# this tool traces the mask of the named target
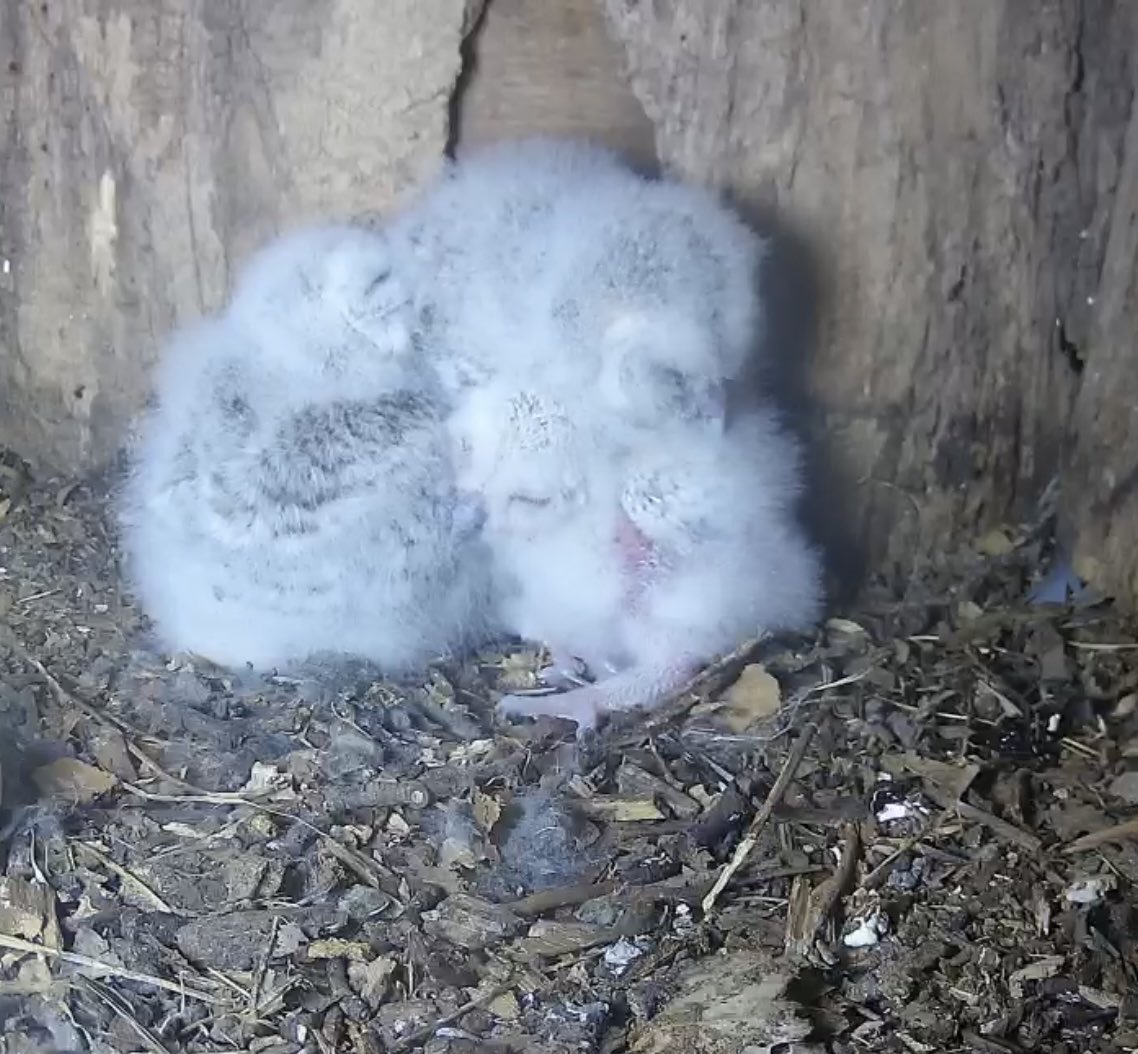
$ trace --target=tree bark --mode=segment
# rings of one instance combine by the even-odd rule
[[[1078,385],[1077,348],[1086,347],[1113,207],[1119,142],[1130,116],[1128,52],[1134,48],[1133,16],[1128,0],[954,0],[866,0],[829,4],[803,0],[600,0],[616,37],[625,45],[634,88],[656,128],[658,153],[666,168],[731,189],[788,225],[811,247],[822,277],[817,337],[806,371],[815,414],[809,425],[846,487],[825,494],[828,519],[844,519],[875,566],[894,573],[985,526],[1026,514],[1058,469]],[[1135,322],[1133,298],[1117,311],[1120,329]]]
[[[233,264],[283,224],[381,209],[439,164],[448,136],[448,105],[461,65],[460,44],[482,0],[8,0],[0,14],[0,65],[5,121],[0,187],[0,440],[46,468],[73,471],[96,465],[113,453],[148,387],[148,368],[159,342],[171,326],[222,303]]]
[[[647,165],[654,165],[654,130],[624,74],[624,50],[610,35],[597,0],[488,0],[483,20],[468,44],[468,63],[456,101],[457,127],[453,129],[458,154],[491,141],[538,134],[582,136],[600,141]]]
[[[1132,610],[1138,607],[1138,396],[1135,384],[1135,361],[1138,350],[1138,107],[1134,106],[1134,87],[1138,80],[1133,74],[1121,93],[1130,108],[1130,122],[1121,144],[1110,136],[1101,144],[1117,184],[1103,190],[1112,207],[1106,215],[1107,248],[1098,291],[1094,298],[1092,336],[1081,352],[1086,365],[1077,399],[1063,490],[1063,528],[1068,541],[1073,544],[1076,569],[1099,590],[1112,594]],[[1137,34],[1131,38],[1131,54],[1138,52]]]

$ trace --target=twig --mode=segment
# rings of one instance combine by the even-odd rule
[[[357,875],[362,881],[376,889],[381,889],[380,878],[393,878],[393,873],[382,864],[341,843],[312,823],[285,809],[279,809],[238,793],[218,793],[206,792],[194,794],[172,795],[152,793],[123,780],[120,785],[130,793],[148,801],[168,803],[191,803],[224,806],[242,806],[297,823],[308,830],[325,843],[329,851]]]
[[[431,1023],[411,1032],[391,1049],[396,1054],[408,1050],[423,1043],[440,1029],[452,1023],[471,1011],[479,1008],[511,990],[512,984],[506,983],[497,986],[473,998],[466,1003]]]
[[[1042,841],[1034,835],[980,808],[971,805],[947,792],[934,782],[926,779],[923,783],[924,792],[939,806],[950,812],[985,826],[999,837],[1032,853],[1039,853],[1042,848]]]
[[[712,888],[702,901],[702,909],[705,917],[710,914],[719,896],[735,873],[742,867],[802,762],[816,730],[816,725],[811,723],[804,726],[802,734],[790,752],[781,770],[765,800],[753,819],[744,837],[736,848],[731,860],[721,871]]]
[[[611,880],[595,883],[590,883],[544,890],[519,899],[507,905],[511,910],[520,915],[527,916],[540,915],[558,908],[579,905],[593,899],[608,895],[616,891],[621,884],[616,881]]]
[[[1072,641],[1065,642],[1071,647],[1078,650],[1109,652],[1138,649],[1138,642],[1119,642],[1115,643],[1105,642]]]
[[[13,951],[56,959],[81,968],[115,976],[121,979],[154,986],[181,996],[212,1004],[221,1004],[225,1001],[211,994],[184,984],[167,981],[158,977],[114,966],[80,954],[55,949],[5,934],[0,934],[0,947]]]
[[[750,640],[697,674],[663,703],[655,707],[645,720],[638,722],[634,730],[608,741],[611,748],[618,748],[642,742],[646,737],[658,732],[730,685],[739,668],[768,637],[762,636]],[[836,680],[822,680],[797,692],[785,701],[780,710],[792,716],[809,699],[818,693],[855,683],[865,678],[876,664],[872,663],[856,673]],[[749,742],[766,743],[787,733],[788,728],[782,727],[775,734],[758,736],[731,736],[715,731],[705,732],[720,742]],[[697,736],[705,733],[698,729],[685,729],[682,736]]]
[[[689,679],[683,686],[654,708],[646,721],[639,723],[636,730],[616,741],[616,746],[625,741],[634,742],[642,740],[645,735],[660,730],[686,714],[697,704],[730,684],[733,672],[768,638],[765,634],[746,641],[729,653],[719,658]]]
[[[170,804],[201,804],[223,806],[245,806],[266,811],[274,811],[258,801],[258,797],[271,795],[275,791],[269,790],[249,793],[233,792],[214,792],[184,784],[186,791],[174,794],[169,794],[149,791],[130,781],[120,780],[120,786],[129,793],[147,801]],[[176,783],[180,783],[176,777],[171,777]]]
[[[151,909],[176,915],[175,910],[156,892],[134,874],[114,861],[95,844],[87,841],[78,841],[74,843],[83,851],[92,855],[104,867],[119,877],[123,883],[139,892],[150,904]]]
[[[860,841],[858,825],[854,823],[849,823],[844,826],[842,851],[836,870],[816,887],[811,894],[811,907],[815,920],[815,929],[820,927],[822,920],[831,914],[841,895],[850,885],[855,871]]]
[[[57,703],[65,709],[78,710],[93,720],[110,725],[125,733],[136,734],[136,730],[112,715],[104,713],[67,689],[57,677],[16,638],[14,634],[9,631],[4,633],[4,641],[18,657],[22,661],[34,669],[50,689]]]
[[[271,931],[265,949],[257,964],[249,994],[249,1002],[247,1013],[254,1018],[257,1014],[261,998],[261,992],[270,959],[278,936],[281,919],[281,915],[274,915],[272,922]]]
[[[823,924],[831,915],[840,898],[852,883],[860,848],[860,837],[857,823],[847,823],[843,830],[843,843],[840,859],[834,872],[812,889],[804,879],[794,884],[788,909],[784,945],[789,955],[801,957],[807,954]]]
[[[811,917],[811,886],[804,876],[798,876],[793,880],[787,902],[786,919],[784,930],[784,951],[788,956],[797,957],[805,956],[810,947],[813,936],[809,921]]]
[[[169,1050],[155,1033],[140,1022],[135,1015],[129,1002],[101,982],[87,977],[79,977],[81,987],[102,1002],[127,1023],[140,1037],[153,1054],[169,1054]]]
[[[32,667],[49,687],[57,702],[63,709],[81,712],[92,721],[110,726],[122,734],[126,740],[126,749],[135,759],[167,781],[188,791],[204,794],[208,792],[187,783],[167,772],[145,753],[133,740],[145,738],[142,732],[125,721],[94,706],[73,691],[68,690],[56,676],[18,640],[10,633],[4,633],[4,640],[23,662]]]
[[[973,1050],[988,1054],[1020,1054],[1025,1050],[1022,1046],[989,1036],[984,1036],[972,1030],[964,1029],[961,1033],[961,1037]]]
[[[550,979],[549,975],[562,973],[580,964],[594,961],[602,957],[606,953],[606,948],[602,946],[588,949],[582,952],[568,954],[552,962],[544,968],[545,979],[547,983]]]
[[[899,859],[913,849],[931,833],[949,816],[949,810],[942,810],[939,814],[930,819],[918,832],[903,840],[901,844],[865,876],[861,884],[861,889],[870,890],[874,889],[886,879]]]
[[[1138,817],[1124,822],[1088,833],[1072,841],[1064,847],[1063,852],[1068,855],[1095,849],[1106,844],[1131,838],[1138,838]]]

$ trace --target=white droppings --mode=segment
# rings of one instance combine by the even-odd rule
[[[883,914],[877,912],[859,921],[853,930],[843,936],[843,944],[850,948],[863,948],[875,946],[888,931],[888,920]]]
[[[912,809],[906,802],[892,802],[886,804],[877,812],[876,817],[878,823],[887,823],[907,819],[912,815]]]
[[[1069,904],[1084,905],[1092,905],[1102,901],[1105,897],[1116,885],[1112,875],[1097,875],[1079,879],[1072,883],[1065,892],[1065,899]]]

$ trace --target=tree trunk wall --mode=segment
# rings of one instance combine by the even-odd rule
[[[0,439],[48,469],[75,470],[98,464],[114,451],[148,387],[148,368],[160,340],[174,324],[222,304],[233,264],[284,224],[324,216],[341,218],[384,207],[438,165],[448,134],[448,104],[460,70],[463,33],[481,5],[469,0],[9,0],[0,10],[0,67],[5,119],[0,175]]]
[[[436,168],[450,139],[462,150],[493,139],[536,132],[589,134],[694,179],[725,187],[808,248],[820,281],[815,340],[779,345],[803,376],[815,410],[809,425],[831,467],[823,511],[883,570],[894,571],[988,524],[1025,515],[1062,463],[1064,524],[1084,571],[1112,590],[1138,597],[1138,434],[1129,368],[1138,316],[1138,118],[1133,107],[1138,7],[1125,0],[847,0],[563,0],[340,0],[51,0],[0,7],[0,76],[7,118],[0,164],[0,440],[49,470],[84,471],[112,455],[149,387],[149,364],[168,329],[223,302],[234,266],[259,242],[291,222],[382,211]],[[776,296],[776,312],[807,314],[808,299],[791,283]]]
[[[531,135],[584,135],[605,143],[640,162],[655,167],[654,129],[626,78],[624,48],[611,37],[598,0],[488,0],[482,21],[467,46],[468,63],[456,101],[457,126],[454,130],[458,154],[495,140]]]
[[[824,279],[817,345],[806,372],[819,412],[814,426],[848,491],[832,493],[832,517],[847,517],[877,566],[904,568],[914,554],[934,552],[951,538],[1028,511],[1059,466],[1079,381],[1070,349],[1085,347],[1092,328],[1129,101],[1110,86],[1129,82],[1125,56],[1134,43],[1132,4],[1090,0],[953,0],[868,0],[831,4],[800,0],[715,0],[711,2],[601,0],[615,36],[626,45],[633,86],[657,129],[657,150],[665,166],[705,182],[731,187],[790,222],[815,250]],[[1134,325],[1133,303],[1121,314]]]
[[[1112,594],[1133,608],[1138,606],[1138,389],[1135,359],[1138,348],[1138,107],[1134,106],[1133,86],[1138,80],[1133,76],[1117,90],[1119,108],[1130,106],[1130,122],[1121,141],[1105,136],[1101,145],[1105,162],[1100,190],[1103,196],[1106,252],[1093,308],[1093,321],[1089,341],[1081,348],[1085,366],[1074,415],[1063,487],[1063,529],[1074,548],[1076,568],[1099,589]],[[1131,38],[1131,53],[1138,59],[1138,39]]]

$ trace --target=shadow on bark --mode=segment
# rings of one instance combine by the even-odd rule
[[[863,582],[867,567],[865,547],[853,527],[857,522],[850,498],[850,484],[837,469],[838,460],[822,427],[822,417],[808,392],[811,362],[817,348],[818,328],[825,297],[825,283],[819,258],[808,241],[765,207],[732,195],[728,200],[747,223],[768,241],[768,253],[759,275],[766,314],[762,356],[757,353],[733,394],[733,406],[740,409],[759,399],[774,404],[803,445],[806,487],[799,513],[805,529],[824,552],[828,603],[835,606],[853,599]]]

